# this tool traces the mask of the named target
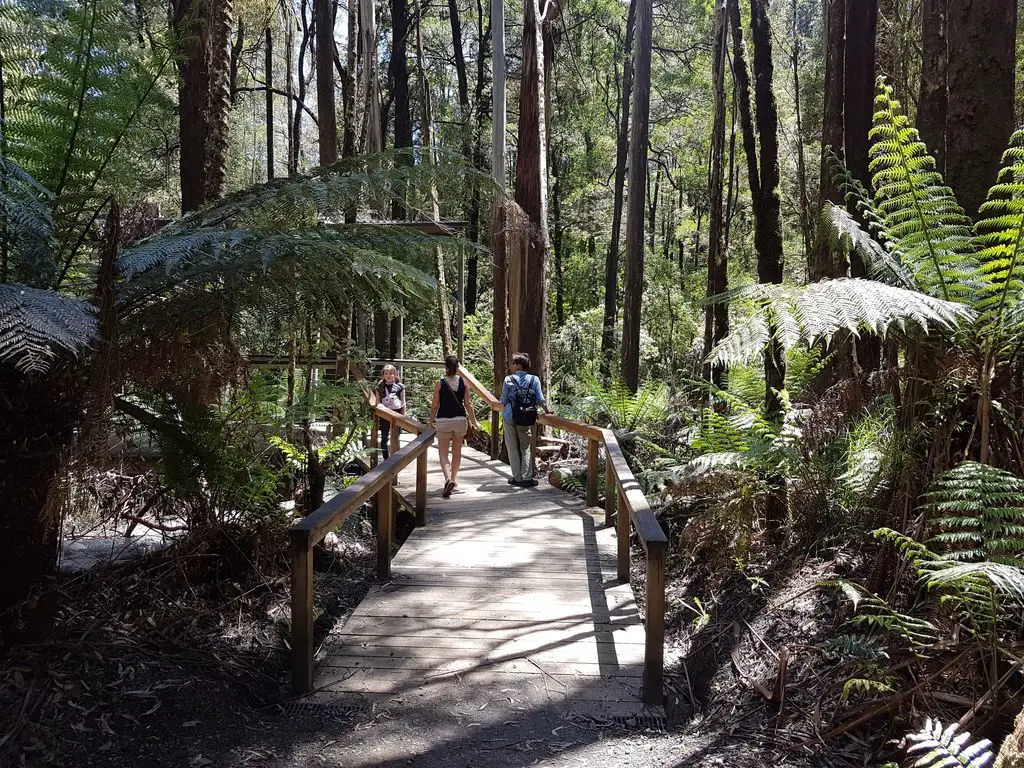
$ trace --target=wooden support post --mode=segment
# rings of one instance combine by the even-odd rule
[[[313,623],[313,591],[312,587],[313,573],[313,561],[311,549],[303,543],[292,542],[291,605],[291,642],[293,658],[292,679],[292,691],[296,694],[308,693],[313,687],[314,646]]]
[[[390,579],[390,570],[391,550],[393,535],[393,492],[390,484],[386,484],[376,493],[377,513],[377,578],[381,581],[386,581]]]
[[[490,455],[491,460],[497,460],[500,454],[500,442],[501,412],[492,410],[491,415]]]
[[[537,455],[538,439],[541,426],[539,421],[533,425],[530,431],[530,476],[535,478],[537,471]]]
[[[648,548],[647,565],[646,608],[645,627],[646,633],[643,684],[643,702],[650,706],[660,706],[663,702],[663,678],[664,656],[665,614],[666,545],[662,542],[652,542]]]
[[[617,571],[619,582],[629,583],[630,571],[630,548],[629,544],[630,534],[630,514],[623,491],[619,487],[618,492],[618,508],[616,520],[617,538]]]
[[[390,443],[389,450],[391,454],[397,453],[400,449],[400,427],[396,424],[392,422],[391,424],[390,437]]]
[[[586,503],[589,508],[597,505],[598,498],[599,460],[599,450],[598,441],[591,438],[588,442],[587,467],[587,482]]]
[[[605,484],[605,526],[611,528],[616,511],[617,489],[616,480],[612,463],[606,453]]]
[[[378,460],[379,436],[379,417],[374,410],[371,427],[370,442],[371,453],[370,458],[370,467],[376,467]]]
[[[415,517],[417,526],[426,526],[426,499],[427,483],[428,455],[425,451],[417,458],[416,473],[415,508],[416,512]]]

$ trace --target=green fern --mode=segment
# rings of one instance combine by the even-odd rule
[[[887,601],[871,592],[865,586],[846,580],[830,580],[817,583],[819,587],[837,589],[841,591],[852,604],[855,612],[849,623],[853,627],[868,635],[875,633],[882,633],[900,640],[911,650],[922,651],[934,643],[937,639],[938,629],[931,622],[913,615],[897,611]]]
[[[876,111],[871,132],[870,164],[877,206],[887,233],[920,289],[933,296],[960,302],[968,301],[971,294],[971,279],[975,269],[971,222],[964,213],[950,188],[945,185],[935,163],[887,84],[880,78],[875,104]]]
[[[928,717],[922,730],[906,735],[906,752],[912,757],[921,754],[913,764],[917,768],[950,768],[954,766],[963,766],[967,768],[984,768],[990,764],[994,757],[991,751],[992,744],[987,738],[974,742],[969,731],[958,732],[960,726],[955,722],[944,728],[940,721]]]
[[[979,312],[979,330],[985,335],[988,348],[995,349],[1002,342],[1009,310],[1019,301],[1024,284],[1024,130],[1018,130],[1013,135],[1003,158],[1003,166],[997,179],[980,211],[981,220],[977,223],[975,243],[979,250],[981,284],[974,306]]]
[[[1004,470],[973,462],[965,462],[939,476],[924,495],[922,509],[937,532],[931,541],[941,546],[949,559],[959,561],[989,560],[993,562],[1024,567],[1024,480]]]
[[[785,349],[829,340],[842,330],[859,336],[864,331],[883,337],[894,330],[906,331],[910,326],[927,330],[932,326],[950,330],[975,318],[969,307],[914,291],[867,280],[842,278],[822,281],[799,287],[763,284],[748,286],[732,291],[719,300],[752,303],[757,311],[734,325],[729,335],[712,350],[707,361],[714,365],[730,365],[755,359],[773,337]],[[774,332],[770,332],[768,316],[776,319]]]

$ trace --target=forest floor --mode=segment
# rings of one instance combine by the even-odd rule
[[[671,641],[668,650],[669,720],[645,731],[643,722],[620,724],[516,705],[516,696],[501,692],[487,711],[467,712],[456,709],[409,715],[399,698],[368,710],[312,713],[289,707],[287,634],[288,574],[276,531],[253,536],[236,530],[195,537],[140,561],[117,564],[66,580],[61,584],[59,634],[43,645],[18,648],[0,661],[0,764],[15,766],[260,766],[276,768],[323,765],[340,766],[732,766],[868,766],[866,746],[851,738],[826,754],[799,742],[815,742],[813,686],[805,683],[822,670],[812,662],[791,664],[781,715],[758,689],[774,688],[783,642],[795,649],[827,629],[821,618],[834,614],[812,585],[835,565],[809,559],[776,569],[779,580],[766,569],[764,583],[746,576],[716,583],[711,564],[678,563],[669,591]],[[366,520],[355,516],[332,549],[317,560],[317,602],[326,606],[316,625],[320,636],[346,619],[373,583],[373,534]],[[694,624],[693,594],[718,590],[714,621]]]

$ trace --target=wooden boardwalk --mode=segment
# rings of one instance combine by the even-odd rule
[[[615,530],[603,526],[603,510],[587,510],[582,502],[542,482],[537,488],[517,488],[508,484],[508,467],[470,449],[464,457],[457,490],[449,500],[441,497],[442,478],[435,447],[430,448],[426,526],[415,529],[392,560],[392,581],[374,586],[343,626],[334,631],[317,665],[314,696],[320,700],[421,698],[439,697],[473,706],[500,696],[547,707],[580,707],[608,714],[640,710],[645,634],[630,585],[617,582]],[[403,473],[400,490],[411,495],[414,472]]]

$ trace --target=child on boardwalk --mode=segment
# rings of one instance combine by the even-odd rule
[[[394,365],[388,364],[382,369],[382,378],[377,387],[377,399],[379,404],[402,415],[406,414],[406,398],[404,385],[399,382],[397,369]],[[389,456],[391,423],[382,417],[380,421],[380,443],[383,459],[387,460]]]

